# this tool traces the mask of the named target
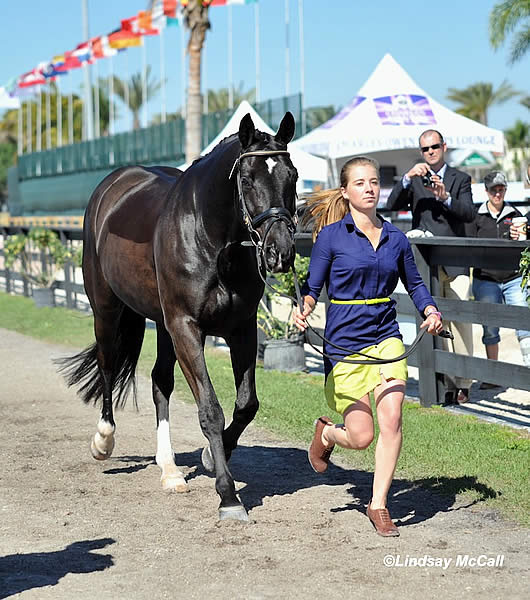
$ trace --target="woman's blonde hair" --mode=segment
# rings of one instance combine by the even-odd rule
[[[359,156],[351,159],[344,164],[341,170],[340,177],[340,187],[321,191],[315,192],[304,197],[306,209],[307,209],[302,220],[302,225],[307,225],[312,221],[313,242],[323,227],[341,220],[349,212],[349,206],[348,201],[342,195],[341,188],[347,187],[350,168],[355,166],[368,165],[374,167],[379,178],[379,163],[374,159],[363,156]]]

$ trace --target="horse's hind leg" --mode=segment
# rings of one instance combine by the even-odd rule
[[[97,460],[106,460],[111,456],[115,443],[114,433],[116,428],[113,416],[112,396],[113,380],[112,342],[116,335],[118,318],[105,320],[94,314],[94,327],[97,346],[97,361],[102,383],[102,407],[101,416],[97,426],[97,430],[91,441],[90,447],[92,456]]]
[[[179,492],[187,492],[189,489],[182,473],[175,463],[170,437],[169,414],[169,399],[174,387],[174,369],[176,358],[171,338],[164,325],[157,323],[157,358],[151,374],[153,399],[156,407],[157,429],[157,443],[156,462],[162,471],[161,478],[162,486],[164,490]]]

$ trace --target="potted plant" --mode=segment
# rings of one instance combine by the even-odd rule
[[[258,309],[258,327],[265,336],[263,358],[264,369],[275,369],[287,371],[297,371],[305,369],[304,335],[300,333],[292,321],[292,312],[295,305],[291,305],[285,318],[280,318],[271,307],[274,300],[277,296],[267,287]],[[290,269],[287,273],[275,274],[272,284],[275,290],[292,297],[296,296],[293,273]],[[309,258],[297,254],[295,260],[295,267],[300,287],[304,285],[308,274]]]
[[[44,228],[31,228],[27,234],[21,233],[10,236],[5,240],[4,249],[5,265],[9,270],[17,263],[21,274],[25,280],[31,284],[34,300],[37,306],[51,306],[55,305],[53,288],[56,281],[58,271],[63,268],[66,262],[70,260],[80,264],[81,248],[73,252],[64,245],[54,231]]]

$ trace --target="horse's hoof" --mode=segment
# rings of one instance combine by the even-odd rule
[[[163,490],[169,492],[181,493],[185,493],[189,492],[189,487],[184,477],[180,476],[168,476],[161,478]]]
[[[94,439],[91,440],[90,449],[91,453],[94,459],[101,461],[110,458],[114,447],[114,442],[112,445],[106,452],[99,449],[96,446]]]
[[[212,472],[214,471],[215,467],[215,466],[211,453],[210,448],[211,447],[207,446],[202,450],[201,461],[203,465],[203,466],[207,471]]]
[[[243,506],[233,506],[229,507],[219,507],[219,520],[226,520],[228,519],[241,521],[248,522],[249,520],[248,514],[246,510]]]

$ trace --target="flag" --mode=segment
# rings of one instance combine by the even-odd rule
[[[148,30],[152,28],[152,16],[151,11],[147,10],[142,10],[138,12],[137,19],[137,25],[140,31],[143,29]]]
[[[113,48],[120,49],[128,47],[141,46],[143,42],[141,35],[130,30],[118,29],[108,35],[109,45]]]
[[[163,0],[163,4],[162,4],[164,16],[172,18],[176,18],[177,4],[177,0]],[[182,5],[186,5],[188,1],[181,0]]]
[[[64,71],[59,71],[56,67],[52,62],[41,62],[37,67],[46,80],[50,79],[54,80],[57,75],[64,75],[67,73]]]
[[[6,109],[20,108],[20,101],[18,98],[10,96],[4,87],[0,87],[0,109]]]
[[[85,42],[78,45],[70,54],[75,57],[82,63],[87,62],[91,63],[92,55],[91,48],[89,42]]]
[[[66,72],[72,69],[80,68],[83,64],[78,57],[74,55],[74,52],[65,52],[64,56],[64,60],[62,64],[56,65],[56,70],[62,72]]]
[[[97,59],[113,56],[117,54],[117,50],[111,47],[109,41],[108,36],[101,36],[91,39],[92,53],[93,57]]]
[[[22,75],[19,80],[18,86],[22,88],[29,87],[35,85],[43,85],[47,82],[43,75],[37,68],[33,70],[28,72]]]

